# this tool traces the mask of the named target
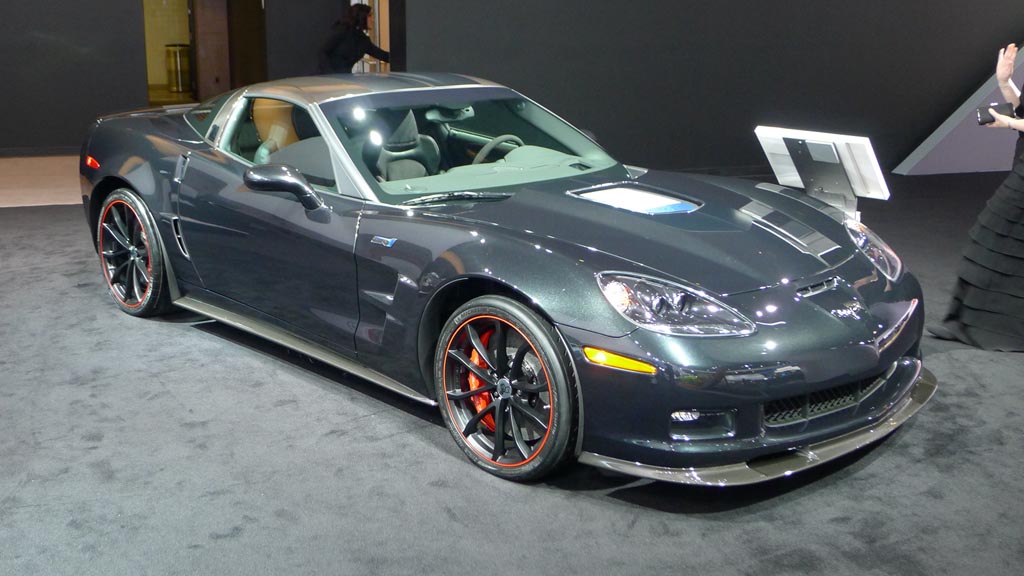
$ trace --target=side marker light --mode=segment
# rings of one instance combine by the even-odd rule
[[[657,374],[657,368],[653,365],[623,356],[607,351],[590,347],[584,347],[583,350],[586,357],[590,362],[598,365],[646,374]]]
[[[85,160],[85,164],[90,168],[95,169],[99,169],[100,165],[98,161],[92,156],[87,156]]]

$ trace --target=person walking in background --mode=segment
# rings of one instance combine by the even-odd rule
[[[1024,108],[1021,104],[1021,91],[1011,82],[1018,47],[1011,44],[999,51],[996,75],[1004,99],[1015,107],[1015,118],[989,110],[995,120],[989,127],[1016,130],[1018,134],[1012,171],[992,196],[971,229],[969,243],[964,250],[951,305],[941,325],[929,326],[929,331],[939,338],[956,340],[985,349],[1004,351],[1024,351],[1024,132]]]
[[[354,4],[348,8],[341,21],[335,24],[330,37],[320,50],[320,73],[350,73],[354,65],[358,62],[367,54],[383,62],[389,62],[389,53],[374,45],[366,33],[372,21],[372,11],[369,6],[362,4]]]

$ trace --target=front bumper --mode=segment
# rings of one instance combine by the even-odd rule
[[[920,343],[924,320],[919,283],[908,273],[898,282],[887,282],[870,267],[851,262],[833,273],[839,277],[825,289],[802,297],[798,292],[808,282],[732,296],[728,303],[758,322],[757,334],[738,338],[703,338],[670,337],[639,329],[619,339],[560,325],[560,330],[573,355],[580,386],[582,433],[578,456],[582,462],[664,480],[687,478],[696,483],[737,484],[761,481],[819,463],[884,436],[876,430],[882,422],[903,421],[919,408],[911,399],[927,400],[934,389],[934,379],[921,376]],[[599,366],[588,361],[580,351],[585,345],[645,361],[657,368],[657,374],[643,374]]]
[[[920,359],[911,358],[903,360],[911,371],[911,385],[907,393],[897,401],[886,417],[868,426],[843,435],[782,453],[733,464],[706,467],[676,468],[648,465],[637,462],[632,462],[589,452],[581,453],[578,460],[582,463],[639,477],[684,484],[714,486],[734,486],[752,484],[787,476],[830,461],[880,440],[894,431],[929,401],[937,388],[937,381],[930,372],[922,368]]]

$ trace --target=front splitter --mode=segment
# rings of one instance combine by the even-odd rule
[[[857,450],[880,440],[894,431],[916,413],[931,399],[937,389],[937,382],[933,374],[922,367],[919,360],[914,359],[916,372],[912,388],[897,407],[883,420],[861,429],[805,447],[795,449],[773,456],[758,458],[749,462],[702,468],[675,468],[655,466],[618,459],[588,452],[582,452],[577,460],[581,463],[638,477],[683,484],[710,486],[736,486],[754,484],[788,476],[825,463]]]

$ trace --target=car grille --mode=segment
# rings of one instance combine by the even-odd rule
[[[885,381],[885,377],[871,377],[863,380],[797,396],[770,401],[764,405],[764,426],[783,426],[820,417],[855,405],[875,391]]]

